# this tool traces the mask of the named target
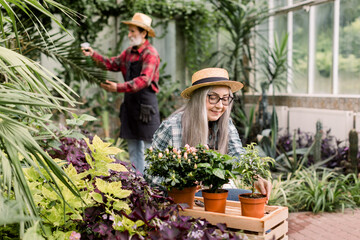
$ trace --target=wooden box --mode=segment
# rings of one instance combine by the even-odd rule
[[[212,224],[225,223],[229,231],[239,231],[246,235],[249,239],[270,240],[274,239],[279,240],[283,240],[288,239],[287,235],[288,229],[288,224],[287,220],[288,216],[288,208],[279,206],[265,206],[265,215],[261,218],[256,218],[241,216],[241,206],[239,201],[227,201],[225,213],[226,214],[205,211],[204,208],[194,205],[194,209],[186,209],[180,213],[185,216],[191,216],[195,218],[204,218]],[[204,200],[200,197],[194,197],[202,202]]]

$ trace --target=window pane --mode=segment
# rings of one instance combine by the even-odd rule
[[[309,31],[309,14],[305,11],[302,10],[294,12],[293,17],[293,58],[292,60],[293,64],[292,79],[292,83],[291,88],[293,93],[307,93],[308,85],[308,45],[309,37],[308,33]]]
[[[268,38],[269,32],[268,30],[269,22],[267,18],[261,25],[257,26],[256,32],[257,31],[259,35],[256,38],[256,53],[255,82],[255,88],[258,93],[261,93],[261,82],[265,80],[266,78],[262,71],[261,70],[263,58],[262,60],[262,53],[265,48],[268,44]]]
[[[341,1],[340,12],[340,27],[339,50],[339,90],[338,88],[340,94],[359,94],[360,90],[360,42],[359,38],[360,28],[360,2],[357,0],[348,0],[346,1]]]
[[[287,0],[274,0],[274,7],[277,8],[283,7],[287,6]]]
[[[285,14],[283,15],[275,16],[274,21],[274,32],[275,36],[269,36],[274,38],[276,36],[279,45],[287,33],[287,15]],[[285,82],[284,86],[286,86],[281,88],[276,88],[276,92],[278,93],[282,93],[287,92],[286,85],[287,85]],[[285,81],[286,83],[287,79],[287,72],[286,72],[279,76],[277,80]],[[274,44],[275,44],[275,40],[273,39]]]
[[[333,3],[328,3],[326,4],[322,4],[315,7],[316,15],[316,46],[315,67],[314,93],[332,93],[332,51],[333,23]]]

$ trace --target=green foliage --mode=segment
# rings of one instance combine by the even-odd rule
[[[317,121],[316,124],[316,129],[314,145],[314,163],[316,164],[321,161],[321,142],[323,133],[322,124],[320,121]]]
[[[197,180],[203,185],[209,187],[209,191],[207,191],[211,193],[215,193],[222,189],[222,185],[229,183],[230,179],[235,177],[232,172],[234,164],[234,158],[228,155],[219,153],[213,150],[208,150],[203,153],[206,153],[205,158],[201,158],[199,165],[198,163]]]
[[[354,171],[355,175],[359,174],[358,173],[358,170],[359,160],[357,156],[359,151],[358,138],[358,133],[355,129],[351,129],[349,133],[349,159],[351,163],[353,171]]]
[[[227,155],[223,155],[213,150],[209,150],[206,146],[199,145],[196,147],[191,147],[186,144],[184,148],[177,149],[170,146],[163,151],[151,148],[147,150],[146,160],[148,165],[145,171],[147,178],[154,177],[159,177],[162,185],[169,190],[174,187],[175,188],[181,189],[194,186],[198,183],[205,186],[209,187],[211,192],[215,192],[220,189],[222,185],[228,183],[230,178],[234,176],[232,174],[233,162],[233,158]]]
[[[50,121],[44,116],[53,110],[66,111],[66,108],[61,107],[64,103],[70,106],[75,106],[75,99],[67,92],[74,93],[70,88],[36,61],[30,59],[23,55],[26,51],[22,43],[22,35],[26,35],[28,29],[23,25],[27,21],[37,26],[39,32],[45,29],[41,22],[34,13],[35,10],[53,20],[61,28],[65,29],[56,18],[44,5],[51,6],[72,15],[73,11],[53,1],[47,0],[42,1],[30,0],[19,1],[15,0],[9,0],[0,2],[2,10],[0,33],[2,37],[0,56],[0,69],[1,74],[0,83],[0,163],[0,174],[1,178],[0,189],[0,195],[7,200],[16,200],[22,212],[14,212],[12,219],[19,219],[20,238],[24,238],[24,230],[34,224],[39,215],[32,195],[21,168],[23,165],[34,166],[36,161],[48,174],[52,173],[51,185],[61,199],[60,182],[75,196],[79,194],[65,174],[40,147],[32,135],[37,129],[32,127],[34,123],[45,128]],[[25,22],[20,21],[20,14],[26,15]],[[21,221],[21,218],[32,219],[26,222]],[[47,36],[42,32],[43,42]],[[56,92],[56,97],[52,96],[51,91]]]
[[[360,204],[359,180],[355,174],[344,175],[338,174],[328,169],[324,169],[320,172],[313,168],[306,168],[308,169],[299,170],[293,173],[287,173],[285,180],[281,175],[277,179],[273,181],[273,188],[268,204],[285,206],[289,207],[289,211],[313,211],[314,213],[321,212],[332,212],[340,209],[343,210],[346,208],[354,208]]]
[[[165,187],[169,190],[174,187],[175,188],[182,189],[186,187],[191,187],[196,185],[197,177],[197,171],[198,165],[206,155],[203,151],[205,151],[205,147],[199,145],[199,146],[195,148],[187,145],[185,147],[178,149],[170,146],[163,151],[157,149],[147,148],[145,160],[148,164],[145,170],[146,176],[149,179],[153,177],[160,177],[161,185]]]
[[[251,142],[251,141],[254,137],[254,125],[255,109],[255,105],[253,105],[250,110],[249,115],[250,116],[247,116],[243,108],[239,107],[233,107],[233,109],[231,115],[232,118],[235,123],[240,123],[235,125],[238,131],[242,141],[242,142],[244,146],[247,142]],[[238,98],[235,98],[235,103],[237,99]]]
[[[299,210],[310,210],[314,212],[321,212],[325,211],[329,212],[334,211],[340,208],[343,210],[350,207],[354,207],[355,203],[351,195],[349,195],[346,185],[343,183],[347,181],[348,176],[341,175],[337,175],[335,172],[331,172],[325,169],[320,173],[313,169],[308,169],[308,170],[299,172],[297,177],[301,179],[302,183],[299,188],[293,189],[296,190],[292,193],[293,203],[295,204],[295,208]]]
[[[171,80],[171,76],[164,73],[166,65],[166,63],[160,68],[159,81],[160,90],[157,95],[159,112],[160,112],[160,119],[165,119],[179,107],[179,100],[177,96],[180,96],[180,82],[178,79],[175,83]]]
[[[253,0],[247,1],[220,0],[211,0],[210,2],[214,5],[215,11],[217,14],[219,24],[222,30],[223,30],[229,35],[229,40],[217,54],[219,60],[218,65],[227,69],[232,80],[244,82],[246,86],[250,86],[249,81],[249,73],[250,67],[249,62],[252,62],[251,48],[249,42],[254,30],[255,26],[261,23],[265,19],[265,15],[267,12],[267,5],[265,1],[258,2]]]
[[[185,39],[186,64],[189,69],[198,70],[199,64],[209,57],[211,46],[213,39],[212,37],[215,30],[215,19],[212,12],[206,5],[206,1],[202,0],[198,1],[187,1],[177,0],[173,1],[161,0],[126,0],[119,2],[114,0],[108,1],[99,1],[85,0],[79,1],[65,0],[62,3],[75,11],[85,15],[77,20],[81,26],[80,28],[75,22],[69,20],[66,15],[58,11],[65,27],[72,30],[75,37],[74,45],[78,46],[82,42],[95,42],[100,32],[108,25],[110,20],[115,17],[122,21],[131,19],[135,12],[141,12],[149,15],[154,18],[153,27],[161,26],[166,27],[169,21],[175,20]],[[127,34],[127,26],[123,24],[119,24],[119,37],[116,45],[116,49],[112,49],[113,54],[117,54],[124,38]],[[156,36],[161,38],[167,33],[165,32],[163,36]]]
[[[270,166],[274,161],[274,159],[267,157],[260,157],[259,152],[255,147],[255,143],[250,143],[245,148],[245,152],[239,156],[239,161],[236,162],[234,171],[235,171],[237,175],[241,176],[244,183],[251,186],[252,194],[256,193],[255,192],[255,183],[259,177],[267,178],[271,177]]]
[[[83,172],[78,173],[72,164],[65,167],[64,171],[75,184],[78,189],[81,190],[80,194],[81,198],[75,197],[64,185],[59,183],[63,199],[56,194],[50,184],[52,180],[50,177],[51,173],[47,173],[44,169],[40,169],[40,173],[35,167],[24,168],[24,172],[34,198],[36,204],[40,211],[46,229],[45,234],[51,239],[59,239],[60,236],[69,237],[72,231],[76,231],[77,221],[82,221],[85,207],[87,208],[95,206],[104,205],[107,213],[116,217],[128,225],[130,229],[134,227],[135,223],[130,226],[127,217],[116,215],[113,210],[129,212],[130,208],[125,199],[131,194],[131,190],[124,190],[120,181],[107,182],[98,177],[110,176],[109,170],[120,172],[125,172],[129,171],[122,165],[117,163],[110,156],[117,154],[123,150],[114,147],[110,147],[110,143],[103,142],[96,135],[91,143],[86,139],[87,144],[91,151],[91,156],[87,153],[86,158],[91,167]],[[57,164],[64,165],[59,159]],[[142,226],[139,221],[137,226]]]
[[[297,148],[296,131],[295,129],[292,142],[292,151],[286,152],[280,145],[281,154],[275,158],[275,166],[277,171],[283,173],[291,173],[293,174],[299,170],[306,168],[310,165],[309,160],[310,155],[315,155],[315,151],[316,147],[321,149],[321,137],[318,136],[312,144],[307,148]],[[320,153],[320,158],[312,163],[311,167],[317,169],[333,159],[336,155],[331,156],[321,161],[321,151]],[[320,132],[317,134],[321,134]]]
[[[297,186],[302,183],[301,180],[294,178],[292,173],[288,173],[284,178],[281,174],[275,179],[273,179],[272,184],[272,188],[271,193],[268,204],[271,205],[281,206],[285,206],[289,208],[289,211],[296,211],[295,207],[291,204],[293,204],[291,196],[295,191],[296,186]]]

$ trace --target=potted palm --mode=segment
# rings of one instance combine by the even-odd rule
[[[255,143],[251,143],[245,147],[245,152],[240,156],[239,161],[236,162],[234,170],[235,174],[240,176],[245,184],[251,187],[251,193],[240,194],[239,199],[241,203],[241,211],[243,216],[246,216],[260,218],[264,216],[264,211],[266,200],[266,196],[256,192],[256,188],[255,185],[257,180],[262,177],[267,178],[271,177],[270,164],[274,164],[274,159],[269,157],[263,157],[259,156],[259,152],[255,147]]]
[[[197,154],[200,149],[187,145],[178,149],[170,146],[163,151],[156,149],[149,148],[146,153],[145,160],[148,164],[145,169],[145,177],[149,179],[157,179],[157,183],[160,183],[168,192],[169,196],[173,198],[175,203],[187,203],[189,208],[193,208],[194,198],[197,186],[196,171],[199,160]]]
[[[221,189],[223,185],[229,183],[230,179],[234,176],[232,173],[233,168],[234,160],[231,156],[227,155],[221,154],[213,150],[203,149],[198,155],[201,161],[197,167],[196,177],[202,185],[207,188],[202,190],[202,195],[204,199],[205,211],[210,211],[214,212],[225,213],[226,201],[229,192],[225,189]]]

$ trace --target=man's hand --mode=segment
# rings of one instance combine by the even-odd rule
[[[84,55],[87,56],[92,56],[94,54],[94,50],[90,47],[81,47],[81,49]]]
[[[268,199],[269,200],[272,188],[272,186],[271,182],[264,179],[260,177],[259,177],[257,181],[255,182],[255,186],[256,188],[261,194],[266,195],[267,199],[266,203],[268,203]]]
[[[106,83],[101,83],[100,86],[101,87],[107,91],[110,92],[117,92],[117,83],[109,81],[110,80],[106,80]]]
[[[150,122],[152,118],[151,115],[155,114],[155,110],[151,105],[141,104],[140,107],[140,114],[139,118],[142,122],[146,123]]]

